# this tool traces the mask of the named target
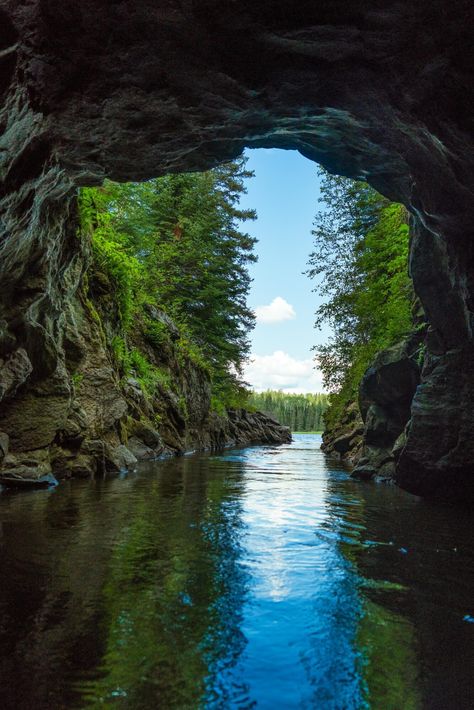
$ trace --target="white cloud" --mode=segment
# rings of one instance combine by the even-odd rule
[[[280,296],[276,296],[270,304],[256,307],[255,312],[258,323],[274,323],[289,320],[295,318],[296,314],[293,306]]]
[[[292,357],[286,352],[279,350],[270,355],[251,355],[244,369],[244,379],[257,391],[269,389],[280,389],[289,393],[324,392],[321,372],[314,367],[314,363],[312,359],[299,360]]]

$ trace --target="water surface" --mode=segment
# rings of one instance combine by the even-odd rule
[[[0,494],[0,707],[4,709],[115,708],[147,709],[198,708],[315,708],[324,710],[440,708],[474,708],[474,589],[473,514],[428,504],[393,487],[357,483],[321,453],[317,435],[296,435],[291,446],[256,447],[145,464],[134,474],[109,480],[64,482],[56,490]]]

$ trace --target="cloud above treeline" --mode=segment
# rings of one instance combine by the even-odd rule
[[[278,350],[269,355],[251,355],[244,370],[244,378],[255,391],[263,391],[269,389],[282,390],[289,393],[297,393],[320,392],[324,391],[321,372],[314,367],[314,361],[310,359],[298,360],[282,350]]]
[[[258,306],[255,308],[255,312],[257,323],[275,323],[290,320],[295,318],[296,314],[293,306],[280,296],[276,296],[270,304]]]

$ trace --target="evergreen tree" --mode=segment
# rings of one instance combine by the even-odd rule
[[[333,335],[327,344],[315,347],[317,363],[323,374],[324,384],[334,394],[329,416],[336,418],[349,401],[357,397],[357,389],[364,372],[377,352],[393,344],[412,329],[413,286],[407,272],[409,236],[408,215],[403,205],[392,203],[364,183],[332,175],[321,169],[321,201],[326,209],[317,214],[314,225],[314,252],[310,255],[308,275],[319,282],[314,290],[326,300],[316,311],[316,328],[327,322],[332,327]]]
[[[245,190],[245,180],[253,175],[246,168],[246,158],[241,158],[207,172],[170,175],[140,184],[117,184],[109,181],[101,188],[87,188],[81,192],[81,209],[83,220],[92,224],[94,257],[101,267],[108,271],[113,280],[124,326],[128,327],[134,312],[139,312],[146,301],[155,303],[172,317],[189,340],[198,347],[212,372],[215,393],[228,397],[242,386],[241,377],[242,365],[249,351],[249,331],[253,328],[255,317],[246,304],[251,281],[247,265],[257,259],[253,251],[256,240],[240,230],[239,223],[256,218],[254,210],[240,210],[239,201]]]
[[[324,424],[323,417],[328,405],[328,396],[322,393],[312,394],[291,394],[280,391],[268,390],[261,393],[252,392],[249,398],[249,404],[259,410],[264,412],[292,430],[293,431],[322,431]]]

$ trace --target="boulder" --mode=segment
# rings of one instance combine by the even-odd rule
[[[122,444],[115,447],[107,446],[105,448],[105,461],[106,469],[112,471],[118,471],[118,472],[134,468],[137,460],[136,456],[124,445]]]
[[[157,457],[159,454],[155,450],[148,446],[140,439],[134,436],[129,438],[127,443],[127,447],[131,453],[135,456],[138,461],[143,460],[150,460]],[[159,452],[163,451],[163,446]]]
[[[327,427],[323,434],[323,441],[321,448],[324,452],[350,465],[354,465],[358,461],[363,441],[364,425],[360,413],[359,407],[357,402],[350,402],[343,413],[336,425],[331,428]]]
[[[92,455],[79,452],[72,450],[63,449],[58,447],[51,450],[51,460],[52,470],[57,480],[73,478],[86,478],[93,477],[97,470],[97,459]]]
[[[25,384],[33,369],[32,364],[25,349],[19,347],[15,352],[11,353],[4,361],[0,360],[0,401],[5,398],[13,396],[21,385]]]
[[[47,449],[43,449],[30,452],[13,454],[11,453],[7,454],[4,459],[1,467],[0,476],[17,477],[32,481],[38,480],[48,476],[52,475],[52,470],[49,452]]]
[[[163,442],[159,432],[150,425],[143,421],[136,422],[131,422],[129,429],[129,433],[134,437],[141,440],[145,445],[154,450],[159,452],[163,447]]]

